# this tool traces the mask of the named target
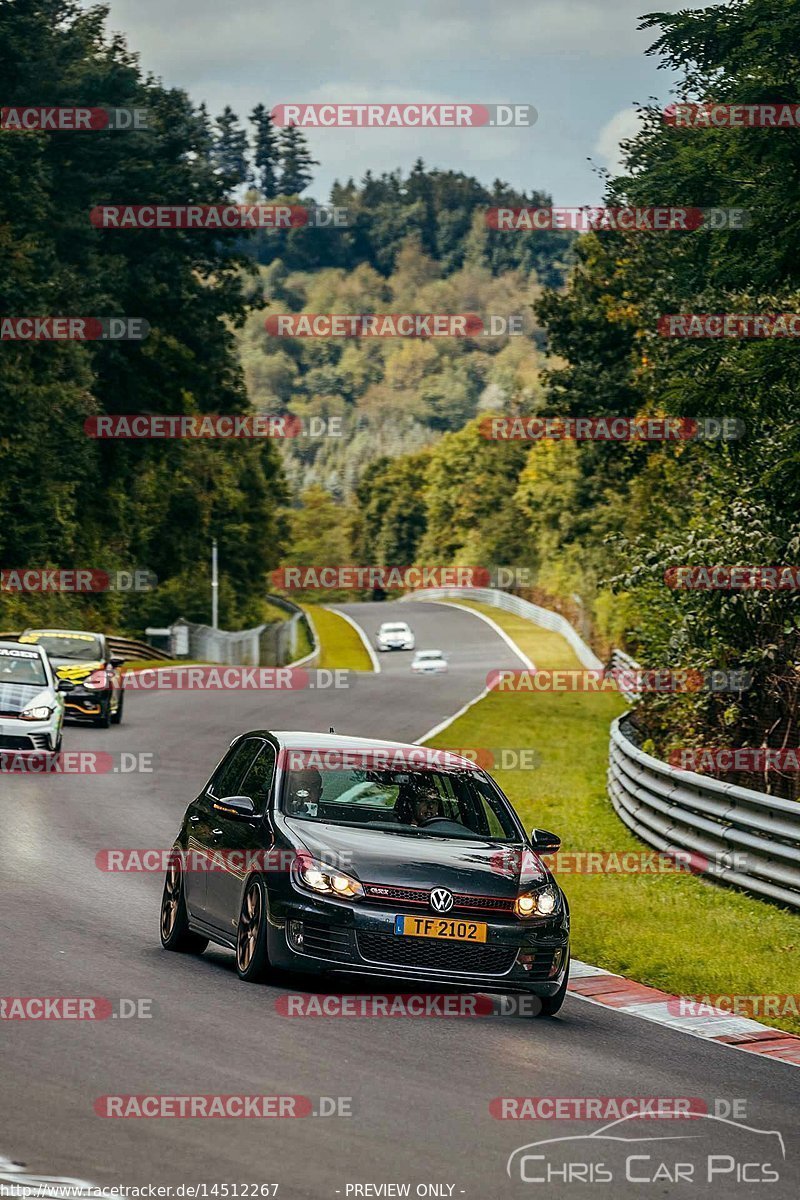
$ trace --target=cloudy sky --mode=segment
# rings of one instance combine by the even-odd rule
[[[558,205],[597,203],[603,188],[593,166],[615,168],[619,140],[635,128],[633,103],[654,96],[667,103],[675,79],[644,53],[654,34],[636,30],[641,12],[704,6],[691,0],[495,0],[292,0],[110,0],[109,29],[126,33],[130,47],[140,53],[143,68],[188,91],[196,103],[205,100],[215,115],[228,103],[243,117],[259,101],[270,107],[283,101],[532,103],[540,115],[532,129],[335,129],[307,131],[314,158],[321,160],[310,193],[324,200],[333,179],[410,166],[419,155],[431,166],[465,171],[488,183],[498,176],[519,188],[549,190]]]

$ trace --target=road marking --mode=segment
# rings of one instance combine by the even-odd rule
[[[426,602],[455,608],[463,612],[467,612],[488,624],[494,631],[508,646],[528,670],[535,671],[535,665],[507,633],[490,617],[474,609],[453,601],[441,600],[432,600]]]
[[[376,674],[381,672],[381,665],[376,653],[370,642],[366,633],[362,627],[347,613],[337,608],[331,606],[323,605],[322,607],[328,611],[333,613],[342,618],[352,626],[360,638],[369,656],[372,663],[373,670]]]

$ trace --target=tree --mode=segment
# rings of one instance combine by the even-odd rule
[[[248,152],[247,134],[239,125],[239,118],[227,104],[222,114],[218,116],[215,123],[216,127],[213,148],[213,159],[224,187],[228,190],[241,186],[252,178],[247,156]]]
[[[255,130],[253,160],[255,168],[255,183],[265,199],[270,199],[278,195],[278,176],[280,155],[278,137],[273,126],[271,115],[263,104],[258,104],[252,111],[250,118]]]
[[[311,158],[303,132],[293,125],[289,125],[281,130],[279,137],[279,149],[281,172],[280,190],[285,196],[300,196],[310,183],[313,177],[311,167],[320,164]]]

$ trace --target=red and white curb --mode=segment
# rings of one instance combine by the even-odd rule
[[[651,1021],[690,1035],[724,1044],[737,1049],[759,1054],[770,1059],[800,1066],[800,1037],[747,1018],[731,1014],[721,1009],[714,1009],[702,1015],[683,1015],[675,1011],[679,997],[574,959],[571,964],[569,993],[583,1000]]]

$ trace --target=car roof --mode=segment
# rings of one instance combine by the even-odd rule
[[[442,656],[443,652],[438,649],[424,649],[416,651],[416,657],[431,657]]]
[[[0,648],[5,649],[12,649],[33,652],[38,652],[40,657],[46,657],[46,652],[43,647],[36,645],[21,645],[17,640],[0,640]]]
[[[29,627],[23,631],[22,636],[33,634],[37,634],[47,636],[72,636],[91,637],[103,639],[105,635],[96,631],[86,630],[72,630],[41,627],[43,628]]]
[[[236,740],[249,736],[268,736],[278,743],[280,748],[288,749],[357,751],[396,750],[419,752],[426,749],[417,744],[375,739],[321,733],[316,731],[296,731],[257,729],[244,732]],[[440,750],[455,767],[461,763],[474,770],[476,763],[449,750]]]

